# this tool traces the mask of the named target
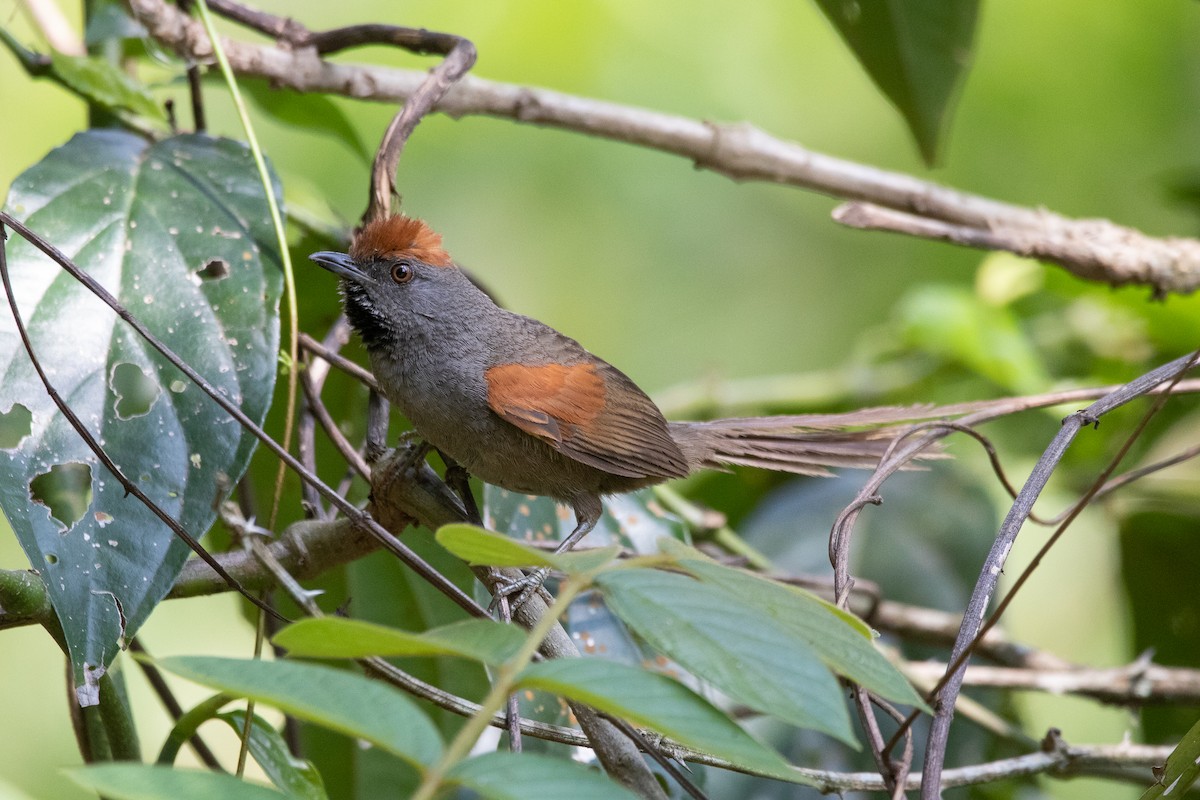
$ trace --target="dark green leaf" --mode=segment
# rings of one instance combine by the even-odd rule
[[[84,41],[88,46],[101,44],[107,40],[138,39],[148,36],[145,27],[133,19],[122,3],[117,0],[99,0],[91,4],[88,9]]]
[[[326,800],[327,796],[320,774],[311,763],[294,757],[279,732],[259,716],[255,715],[251,723],[248,740],[249,752],[273,783],[290,797],[299,800]],[[244,734],[246,717],[244,711],[230,711],[216,717],[228,723],[239,737]]]
[[[456,655],[495,665],[503,663],[519,649],[525,638],[522,631],[509,625],[483,619],[466,620],[420,633],[413,633],[359,620],[331,617],[317,619],[303,619],[285,628],[273,637],[274,643],[288,649],[291,655],[314,657],[357,658],[374,655],[385,656],[405,656]]]
[[[928,709],[911,685],[873,645],[871,632],[860,620],[802,589],[786,586],[737,570],[725,567],[703,558],[697,551],[696,558],[680,560],[679,565],[702,581],[722,588],[756,608],[758,614],[771,617],[808,643],[829,668],[887,699]]]
[[[1200,562],[1195,558],[1196,544],[1195,534],[1200,517],[1190,506],[1168,507],[1163,504],[1146,505],[1120,519],[1120,574],[1128,602],[1132,653],[1153,652],[1155,662],[1180,667],[1200,668],[1200,650],[1197,646],[1197,632],[1200,625],[1200,597],[1193,589],[1200,580]],[[1196,707],[1173,703],[1149,704],[1140,710],[1140,723],[1149,741],[1175,741],[1191,728],[1196,720]]]
[[[970,61],[979,0],[948,2],[941,0],[817,0],[818,5],[840,33],[876,85],[900,111],[914,136],[927,163],[935,160],[946,117]]]
[[[268,787],[249,783],[227,774],[170,768],[156,765],[125,763],[108,763],[66,770],[67,776],[76,783],[112,800],[235,800],[280,800],[284,795]]]
[[[267,207],[250,155],[239,143],[202,136],[181,136],[153,144],[123,131],[95,131],[78,135],[14,181],[6,206],[114,293],[154,333],[256,421],[263,420],[273,393],[279,337],[277,306],[283,282]],[[83,702],[95,702],[95,674],[108,664],[171,586],[189,549],[107,473],[46,396],[16,336],[10,314],[0,314],[0,414],[23,408],[32,414],[31,429],[16,448],[0,450],[0,502],[33,566],[42,574],[63,627]],[[128,477],[197,538],[211,526],[220,489],[240,479],[256,442],[95,298],[25,241],[12,237],[7,255],[16,295],[35,347],[58,390]],[[31,483],[52,493],[75,499],[57,508],[31,502]]]
[[[530,665],[517,677],[518,685],[552,692],[652,729],[688,745],[751,769],[789,780],[804,782],[799,775],[791,771],[781,756],[749,735],[728,717],[690,689],[666,676],[615,662],[597,658],[557,659]]]
[[[437,731],[422,711],[403,693],[378,681],[373,681],[356,674],[321,666],[283,661],[272,662],[211,657],[189,657],[177,656],[158,660],[159,666],[188,679],[230,694],[249,698],[272,705],[287,713],[374,744],[416,765],[429,765],[441,755],[442,745]]]
[[[496,752],[478,756],[455,765],[448,774],[447,780],[472,789],[488,800],[530,800],[534,798],[569,798],[573,800],[632,800],[637,796],[606,778],[602,773],[567,760],[530,753],[518,754],[503,752]]]
[[[286,125],[300,129],[325,133],[345,143],[368,164],[372,159],[372,155],[359,136],[358,129],[351,123],[338,105],[331,99],[322,95],[296,92],[288,89],[277,89],[260,80],[241,80],[238,87],[263,111]]]
[[[139,115],[165,122],[166,116],[163,110],[142,85],[138,83],[116,65],[104,58],[87,56],[73,56],[54,51],[51,55],[51,73],[64,84],[90,102],[109,110],[127,110]]]
[[[650,644],[736,700],[798,726],[820,730],[855,746],[842,691],[814,651],[794,632],[730,592],[683,575],[650,569],[624,569],[603,573],[596,578],[610,608]]]

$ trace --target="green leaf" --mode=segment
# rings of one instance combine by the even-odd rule
[[[829,668],[885,698],[929,710],[912,686],[872,644],[873,638],[869,628],[861,620],[814,595],[796,587],[790,587],[741,571],[722,566],[702,557],[679,560],[679,566],[706,583],[720,587],[756,608],[758,614],[770,616],[806,642]]]
[[[817,4],[842,36],[875,84],[900,111],[916,140],[926,162],[932,164],[935,160],[946,117],[969,65],[978,10],[978,0],[947,2],[940,0],[863,0],[859,3],[840,0],[817,0]]]
[[[1161,777],[1141,795],[1141,800],[1152,800],[1169,794],[1174,797],[1184,795],[1200,775],[1200,721],[1197,721],[1185,735],[1168,758]]]
[[[373,155],[363,142],[356,127],[351,123],[338,104],[323,95],[301,93],[286,89],[278,89],[261,80],[239,80],[239,86],[258,108],[287,126],[302,130],[324,133],[344,143],[366,163],[370,163]],[[221,77],[214,73],[214,79]]]
[[[436,538],[446,549],[472,564],[506,567],[550,567],[568,573],[581,573],[598,569],[615,558],[620,549],[616,546],[581,552],[556,554],[544,552],[519,543],[509,538],[472,525],[464,524],[445,525],[437,531]]]
[[[569,798],[573,800],[633,800],[637,796],[606,778],[602,773],[565,759],[530,753],[492,752],[457,763],[447,774],[447,781],[472,789],[488,800],[529,800],[533,798]]]
[[[65,770],[65,774],[74,782],[112,800],[222,800],[278,800],[287,796],[267,787],[249,783],[227,774],[170,768],[156,765],[125,763],[107,763]]]
[[[436,729],[422,711],[403,693],[385,684],[348,672],[327,667],[283,661],[272,662],[211,657],[192,657],[176,656],[157,660],[159,666],[192,681],[232,694],[272,705],[289,714],[367,741],[418,766],[431,764],[441,755],[442,743]]]
[[[617,662],[596,658],[556,659],[530,665],[516,678],[519,686],[547,691],[585,703],[597,709],[652,729],[684,744],[723,758],[747,768],[792,781],[803,782],[803,778],[789,769],[788,764],[778,753],[753,738],[728,717],[699,695],[671,678]]]
[[[16,179],[6,207],[101,282],[153,332],[255,421],[263,421],[273,395],[282,276],[266,202],[249,153],[240,143],[203,136],[180,136],[152,144],[135,135],[111,130],[79,134]],[[81,703],[96,702],[95,676],[134,634],[172,584],[190,550],[107,472],[49,400],[18,341],[10,313],[0,314],[0,414],[28,413],[16,445],[0,450],[0,503],[32,565],[41,572],[64,630]],[[257,442],[95,298],[27,242],[10,236],[7,258],[17,300],[37,353],[60,393],[130,479],[197,538],[212,525],[220,488],[236,484]],[[31,484],[38,482],[34,495],[71,501],[49,506],[31,501]]]
[[[739,702],[801,727],[822,731],[851,745],[858,746],[849,727],[849,718],[840,686],[809,645],[788,628],[730,592],[683,575],[650,569],[625,569],[603,573],[596,578],[612,611],[657,649]]]
[[[328,800],[321,776],[310,762],[295,758],[291,753],[286,742],[276,729],[256,714],[252,719],[248,740],[249,752],[273,783],[290,797],[299,800]],[[245,730],[246,714],[240,710],[220,714],[217,718],[227,723],[240,738]]]
[[[420,633],[413,633],[364,621],[332,617],[301,620],[283,629],[272,638],[274,643],[289,650],[292,656],[351,658],[370,656],[419,656],[448,655],[459,656],[497,665],[509,659],[520,647],[525,637],[522,631],[512,626],[484,619],[470,619]]]
[[[1196,558],[1195,532],[1200,524],[1200,513],[1189,504],[1156,503],[1139,505],[1121,514],[1118,520],[1120,539],[1120,576],[1124,591],[1121,607],[1128,607],[1131,652],[1153,652],[1155,662],[1180,667],[1200,668],[1200,657],[1195,628],[1186,620],[1200,620],[1200,597],[1192,590],[1200,581],[1200,562]],[[1139,726],[1148,741],[1169,742],[1185,735],[1196,721],[1196,707],[1177,703],[1149,704],[1139,711]]]
[[[1042,358],[1012,309],[990,305],[968,290],[957,287],[934,285],[917,288],[905,296],[900,304],[901,334],[907,344],[972,370],[1016,394],[1032,394],[1044,390],[1050,383]]]
[[[127,110],[144,117],[166,122],[165,112],[144,87],[106,58],[68,55],[57,51],[51,51],[51,73],[65,85],[90,102],[109,110]]]

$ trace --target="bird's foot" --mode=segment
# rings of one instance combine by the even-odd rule
[[[549,569],[545,567],[540,567],[522,578],[505,582],[496,586],[493,600],[488,610],[493,612],[502,599],[514,598],[509,600],[510,610],[515,611],[523,605],[534,593],[540,592],[544,600],[548,603],[552,602],[553,598],[543,585],[549,573]]]

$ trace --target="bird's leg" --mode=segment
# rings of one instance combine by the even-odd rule
[[[582,495],[575,498],[572,504],[576,517],[576,527],[568,537],[562,541],[555,550],[556,555],[570,550],[589,533],[593,530],[598,523],[603,513],[602,501],[598,495]]]
[[[445,482],[459,497],[462,501],[470,523],[483,527],[483,522],[479,509],[471,490],[469,482],[470,475],[467,470],[439,449],[438,452],[446,466],[444,478]]]
[[[593,530],[598,523],[603,512],[602,502],[597,494],[577,497],[573,502],[577,523],[573,531],[555,549],[556,555],[570,550],[589,533]],[[549,572],[548,568],[542,567],[535,570],[524,578],[510,583],[497,589],[497,596],[510,596],[516,592],[521,592],[511,604],[513,609],[519,608],[534,592],[540,590]]]

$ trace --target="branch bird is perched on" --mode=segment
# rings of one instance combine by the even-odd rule
[[[482,480],[516,492],[553,497],[574,507],[577,525],[558,550],[569,549],[595,526],[602,513],[601,497],[680,478],[700,469],[744,465],[808,475],[826,474],[825,466],[874,467],[891,437],[886,431],[835,431],[831,427],[897,421],[897,409],[874,409],[875,414],[784,416],[716,420],[705,422],[668,422],[650,398],[626,375],[547,325],[500,308],[462,273],[441,245],[441,237],[420,220],[398,215],[366,225],[355,237],[349,253],[317,252],[310,259],[339,276],[347,318],[362,338],[382,392],[406,416],[423,439]]]

